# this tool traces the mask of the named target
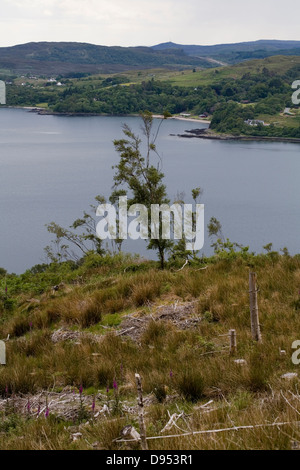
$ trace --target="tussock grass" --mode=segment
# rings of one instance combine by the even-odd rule
[[[148,435],[158,435],[168,420],[168,414],[184,410],[187,416],[190,429],[201,430],[278,421],[297,421],[300,413],[299,378],[289,382],[280,377],[287,372],[299,372],[299,366],[291,364],[292,343],[299,338],[300,324],[299,302],[300,276],[300,257],[264,255],[251,258],[251,267],[242,259],[212,260],[204,272],[190,266],[179,272],[157,270],[150,264],[137,269],[117,271],[115,265],[95,266],[85,272],[85,281],[78,285],[70,283],[67,289],[54,295],[50,291],[41,295],[34,308],[24,309],[24,293],[21,300],[12,299],[20,304],[15,310],[3,313],[0,323],[0,334],[3,338],[10,334],[10,339],[7,343],[7,365],[0,370],[0,395],[4,398],[13,394],[32,394],[42,389],[51,390],[68,386],[99,391],[106,396],[107,386],[112,400],[114,382],[118,383],[118,397],[121,402],[136,404],[135,372],[139,372],[142,378],[144,393],[151,396],[151,405],[147,407],[146,424]],[[125,425],[132,424],[138,428],[137,416],[124,413],[120,405],[114,417],[105,417],[83,429],[83,439],[72,443],[67,423],[62,424],[51,415],[50,419],[17,416],[7,411],[2,425],[11,431],[7,440],[0,434],[0,449],[35,449],[90,448],[89,443],[97,442],[97,449],[120,449],[119,444],[113,442]],[[277,428],[243,430],[234,432],[152,441],[148,445],[154,449],[289,449],[292,439],[300,440],[299,429],[291,424],[281,429]],[[139,342],[115,334],[122,316],[130,311],[151,315],[155,308],[162,304],[170,304],[176,301],[193,300],[202,321],[192,329],[180,330],[171,322],[154,319],[147,324]],[[249,269],[256,271],[259,285],[258,298],[263,344],[256,344],[251,338],[248,283]],[[54,344],[51,338],[52,332],[62,326],[84,333],[78,341],[62,341]],[[227,332],[233,328],[237,330],[238,350],[235,356],[229,356]],[[214,400],[207,413],[201,406],[210,400]],[[233,362],[242,358],[247,362],[242,365]],[[182,421],[178,424],[185,430],[187,423]],[[288,396],[291,406],[281,395]],[[287,355],[279,354],[283,348]]]

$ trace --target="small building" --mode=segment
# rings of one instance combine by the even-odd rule
[[[255,120],[247,119],[249,120],[245,120],[244,123],[250,126],[256,126],[260,125],[265,126],[265,122],[261,120]]]

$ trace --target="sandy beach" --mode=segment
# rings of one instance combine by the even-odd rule
[[[210,124],[211,121],[203,119],[197,118],[188,118],[180,116],[172,116],[167,119],[172,119],[184,121],[191,122],[195,122],[207,124]],[[162,119],[165,117],[162,115],[153,115],[153,118]]]

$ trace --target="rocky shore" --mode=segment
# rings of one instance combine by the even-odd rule
[[[271,137],[267,136],[249,136],[241,135],[235,136],[237,135],[223,134],[217,134],[210,129],[204,128],[206,129],[198,129],[186,130],[184,134],[177,134],[178,137],[187,138],[196,138],[213,140],[232,141],[262,141],[275,142],[296,143],[300,143],[300,139],[298,138]]]

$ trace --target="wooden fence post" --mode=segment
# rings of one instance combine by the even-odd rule
[[[257,293],[257,283],[256,285],[257,278],[256,273],[250,271],[249,276],[249,288],[250,304],[251,326],[252,338],[256,341],[260,342],[262,341],[260,329],[259,318],[258,308]]]
[[[0,365],[6,365],[6,346],[4,341],[0,341]]]
[[[135,374],[137,388],[138,394],[139,416],[140,437],[142,450],[148,450],[148,447],[146,437],[146,432],[144,420],[144,416],[143,409],[144,409],[143,398],[142,389],[141,378],[139,374]]]
[[[237,349],[237,342],[236,331],[235,329],[231,329],[230,331],[229,329],[230,346],[230,354],[232,355],[236,353]]]

